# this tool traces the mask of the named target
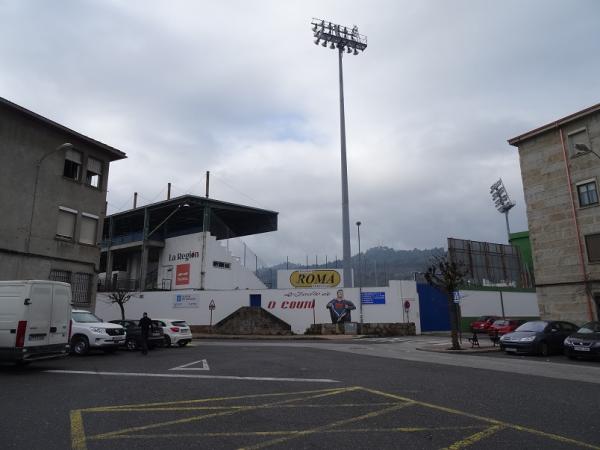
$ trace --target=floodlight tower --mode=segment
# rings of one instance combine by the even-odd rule
[[[506,190],[501,178],[490,187],[490,194],[492,195],[492,199],[495,203],[495,207],[500,213],[505,214],[506,225],[509,242],[510,242],[510,230],[508,216],[509,211],[515,206],[515,202],[511,201],[507,191]]]
[[[367,37],[359,34],[356,24],[351,28],[332,23],[324,20],[313,18],[311,23],[316,45],[321,45],[338,51],[339,77],[340,105],[341,162],[342,186],[343,261],[343,267],[344,287],[352,287],[349,209],[347,169],[345,125],[342,58],[344,51],[358,55],[358,51],[364,51],[367,46]]]

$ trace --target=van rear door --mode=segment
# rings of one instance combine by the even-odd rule
[[[71,290],[66,286],[55,284],[53,287],[52,313],[50,322],[49,335],[49,344],[63,344],[68,343],[69,339],[68,335],[71,316],[71,309],[70,305],[71,301]]]
[[[15,284],[13,285],[2,285],[0,288],[0,348],[14,348],[16,343],[16,332],[19,320],[23,320],[24,306],[23,302],[26,289],[24,284]]]
[[[27,323],[24,346],[29,347],[48,345],[49,341],[50,321],[52,310],[52,292],[53,288],[51,284],[39,283],[33,283],[31,287],[29,295],[29,305],[25,307],[25,319]]]

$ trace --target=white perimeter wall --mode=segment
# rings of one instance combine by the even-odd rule
[[[134,295],[125,306],[126,318],[139,319],[144,311],[149,313],[149,317],[182,319],[193,325],[209,325],[210,321],[209,303],[214,300],[216,306],[213,313],[212,324],[216,323],[241,307],[250,305],[250,294],[261,294],[261,304],[263,308],[290,324],[294,333],[303,334],[312,323],[330,323],[330,315],[325,306],[331,299],[335,298],[337,289],[299,289],[196,291],[144,292]],[[363,292],[385,292],[385,304],[363,304],[364,323],[382,322],[386,323],[403,322],[415,322],[417,334],[420,334],[420,323],[419,302],[414,281],[390,281],[389,287],[363,289]],[[118,306],[107,303],[107,294],[97,294],[96,314],[106,321],[121,318]],[[358,308],[351,313],[353,322],[360,322],[359,300],[359,288],[345,288],[344,293],[346,299],[352,301]],[[187,295],[187,307],[175,307],[176,295]],[[411,305],[407,315],[404,309],[405,300]],[[314,300],[314,310],[312,306]]]
[[[539,311],[536,293],[532,292],[502,292],[502,301],[500,296],[500,292],[494,291],[478,291],[460,290],[461,298],[460,302],[461,310],[462,317],[470,317],[486,315],[502,315],[502,302],[504,305],[504,312],[506,317],[539,317]]]

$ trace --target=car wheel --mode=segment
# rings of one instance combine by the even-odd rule
[[[138,346],[138,345],[135,339],[131,338],[128,338],[126,342],[126,346],[127,350],[132,351],[133,351],[137,350]]]
[[[89,342],[87,338],[78,336],[71,340],[71,346],[72,352],[76,354],[81,356],[87,354],[89,351]]]
[[[178,344],[179,347],[183,347],[187,345],[189,341],[185,340],[181,340],[183,341],[179,341]]]
[[[169,336],[165,335],[164,338],[164,347],[168,347],[167,348],[171,346],[171,340]]]
[[[539,346],[539,351],[541,355],[545,357],[550,355],[550,350],[547,342],[543,341],[542,341]]]

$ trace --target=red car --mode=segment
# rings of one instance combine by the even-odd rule
[[[483,332],[487,332],[489,328],[495,321],[500,318],[496,316],[481,316],[475,321],[470,324],[471,329],[474,333]]]
[[[487,331],[490,336],[496,335],[499,336],[515,331],[524,321],[515,319],[498,319],[490,325]]]

